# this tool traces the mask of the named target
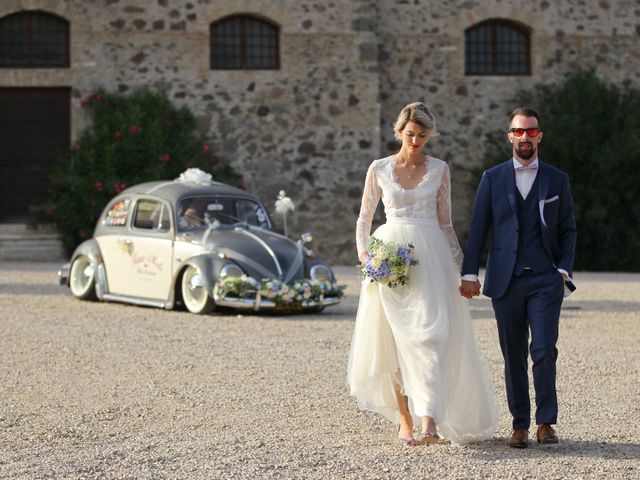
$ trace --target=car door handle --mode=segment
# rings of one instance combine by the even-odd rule
[[[134,245],[133,247],[133,242],[131,239],[127,238],[122,238],[121,240],[121,244],[124,251],[127,255],[131,255],[133,251]]]

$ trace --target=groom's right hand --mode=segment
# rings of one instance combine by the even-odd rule
[[[470,280],[462,280],[461,282],[460,291],[461,295],[467,299],[471,299],[472,297],[480,295],[481,284],[479,280],[472,281]]]

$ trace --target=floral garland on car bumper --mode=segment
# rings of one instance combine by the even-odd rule
[[[276,279],[264,279],[260,282],[251,277],[244,275],[240,277],[223,278],[217,281],[214,287],[214,294],[221,297],[254,298],[258,291],[263,298],[267,298],[280,305],[307,304],[319,302],[321,297],[334,297],[341,298],[344,294],[345,285],[339,285],[335,282],[313,280],[309,279],[297,280],[291,285]]]

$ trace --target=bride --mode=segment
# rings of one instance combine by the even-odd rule
[[[414,245],[414,253],[420,264],[411,267],[408,285],[392,288],[376,283],[363,282],[348,364],[348,380],[351,394],[357,398],[360,408],[380,413],[399,426],[398,441],[403,446],[439,442],[445,439],[458,444],[488,438],[495,432],[496,424],[491,383],[475,343],[467,301],[458,292],[462,253],[451,222],[450,180],[448,165],[441,160],[424,155],[422,151],[431,136],[437,135],[435,117],[424,103],[416,102],[403,107],[394,128],[395,136],[403,144],[397,154],[373,162],[367,172],[356,234],[359,260],[364,262],[368,255],[367,248],[373,215],[381,197],[385,208],[386,222],[372,234],[381,240]],[[417,442],[413,434],[414,422],[421,422],[421,431]]]

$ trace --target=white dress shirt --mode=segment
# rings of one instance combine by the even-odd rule
[[[513,162],[515,171],[515,179],[517,187],[524,200],[526,199],[535,180],[538,170],[538,160],[537,158],[532,162],[526,166],[524,170],[519,170],[518,167],[524,167],[517,159],[513,158]]]

